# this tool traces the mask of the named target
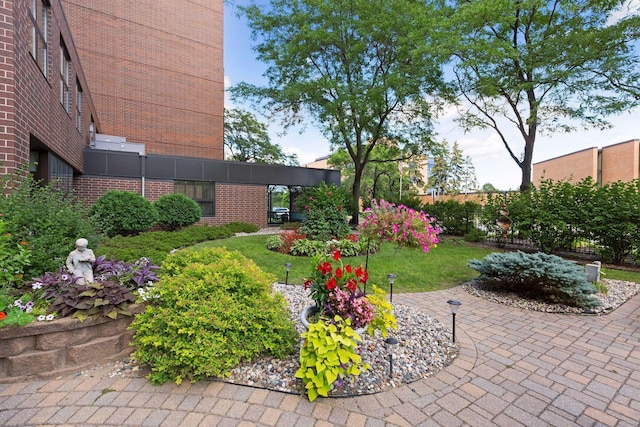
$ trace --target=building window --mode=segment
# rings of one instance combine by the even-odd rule
[[[48,17],[49,5],[48,1],[40,0],[32,0],[29,16],[31,20],[32,43],[30,52],[32,56],[36,61],[43,74],[47,77],[47,52],[48,30]]]
[[[176,180],[174,183],[174,192],[178,194],[183,194],[189,197],[198,203],[202,211],[202,216],[207,217],[215,216],[215,183],[208,181],[192,181]]]
[[[76,127],[79,133],[83,134],[83,119],[82,115],[83,103],[83,92],[80,83],[76,79]]]
[[[67,163],[59,157],[51,152],[48,153],[49,163],[49,181],[53,187],[58,188],[68,193],[71,193],[73,189],[73,168]]]
[[[61,38],[60,79],[60,101],[64,108],[69,114],[71,107],[70,91],[71,67],[71,63],[69,54],[67,49],[64,43]]]

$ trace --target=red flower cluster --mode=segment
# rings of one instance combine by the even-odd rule
[[[311,296],[319,307],[323,307],[326,303],[330,293],[337,289],[343,290],[347,289],[351,292],[356,292],[359,283],[366,283],[369,277],[367,270],[360,266],[355,268],[350,265],[343,265],[340,252],[336,249],[332,254],[333,261],[340,263],[335,265],[330,261],[321,261],[317,266],[314,277],[305,281],[305,288],[311,288]]]

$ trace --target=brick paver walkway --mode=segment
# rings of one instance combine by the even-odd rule
[[[379,394],[353,398],[319,399],[311,403],[301,396],[216,382],[176,385],[170,384],[154,387],[145,379],[101,379],[73,377],[48,381],[42,380],[0,385],[0,426],[50,425],[223,426],[388,426],[392,425],[407,426],[640,426],[640,295],[608,315],[599,317],[537,313],[504,306],[471,296],[459,288],[429,293],[394,295],[394,302],[413,306],[450,325],[451,317],[446,301],[453,297],[463,302],[456,318],[456,334],[461,351],[454,363],[432,377]]]

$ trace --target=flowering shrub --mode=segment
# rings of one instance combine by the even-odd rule
[[[315,268],[311,277],[305,281],[305,288],[310,289],[310,294],[315,303],[316,307],[321,310],[326,310],[330,293],[336,289],[347,290],[354,294],[358,289],[358,283],[365,283],[368,279],[368,272],[361,266],[355,268],[350,265],[344,265],[342,261],[340,252],[336,250],[332,255],[332,259],[327,259],[326,255],[318,258],[314,258],[314,264]]]
[[[372,207],[364,211],[364,220],[360,226],[361,233],[370,238],[394,242],[400,247],[420,248],[425,252],[429,252],[430,248],[435,247],[438,242],[437,235],[440,231],[438,227],[434,227],[435,220],[422,211],[418,212],[403,205],[396,205],[382,200],[378,201],[374,199],[372,203]]]

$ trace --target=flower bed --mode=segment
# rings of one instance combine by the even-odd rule
[[[0,382],[4,383],[20,381],[33,378],[49,378],[80,371],[101,362],[113,361],[126,356],[133,351],[130,344],[133,331],[127,331],[127,327],[134,318],[130,316],[118,316],[116,320],[104,317],[90,318],[83,322],[73,318],[64,318],[48,322],[30,323],[20,327],[10,327],[0,328]],[[143,305],[131,307],[133,313],[142,312]]]

